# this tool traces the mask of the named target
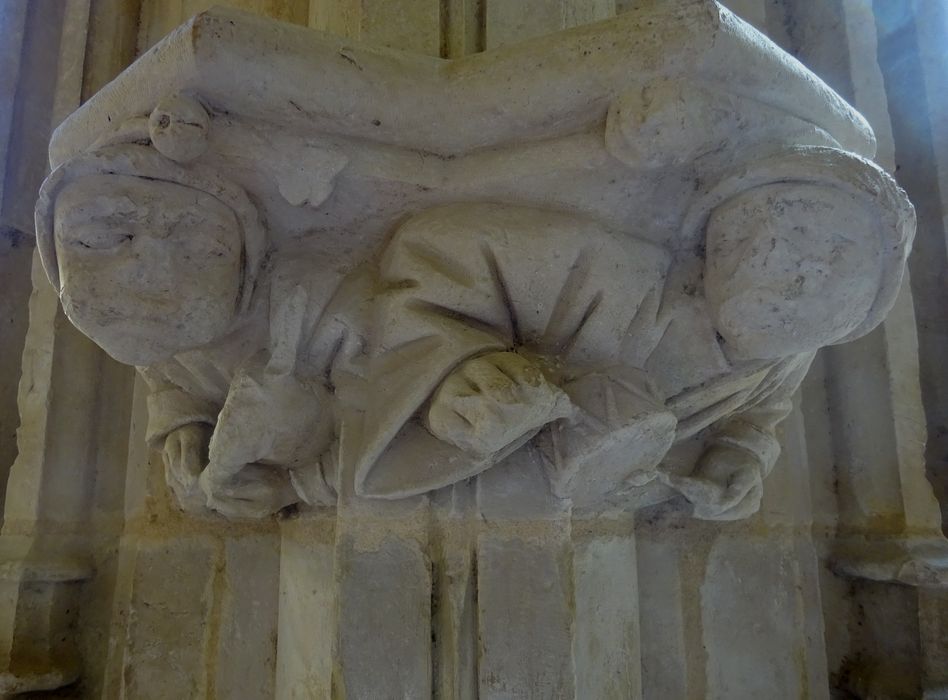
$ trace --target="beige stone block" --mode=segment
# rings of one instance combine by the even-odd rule
[[[82,663],[72,631],[76,625],[80,600],[81,581],[53,581],[52,571],[42,565],[36,569],[17,572],[5,571],[0,576],[0,606],[4,610],[0,620],[0,694],[7,697],[24,692],[53,690],[73,682],[81,675]]]
[[[837,482],[834,463],[835,457],[827,394],[825,354],[819,352],[798,394],[798,399],[806,445],[806,458],[810,488],[811,505],[815,537],[824,536],[835,529],[837,521]]]
[[[216,655],[212,662],[215,668],[215,697],[221,700],[271,700],[275,695],[275,673],[277,657],[281,562],[279,534],[259,536],[248,536],[225,540],[224,546],[224,574],[220,605],[219,628],[216,635]]]
[[[879,389],[888,385],[888,380],[882,328],[843,348],[830,348],[826,354],[839,483],[841,527],[874,530],[879,533],[899,531],[904,521],[904,512],[894,429],[890,413],[892,406],[887,392],[880,393]]]
[[[400,2],[392,2],[384,0],[311,0],[309,20],[310,26],[378,46],[384,46],[436,56],[441,55],[442,3],[437,0],[404,0]],[[455,21],[460,21],[460,17],[454,17]]]
[[[429,543],[432,577],[432,636],[435,696],[460,700],[475,700],[477,696],[477,662],[478,654],[477,605],[476,514],[474,506],[474,488],[471,482],[462,482],[432,494],[431,516],[432,520]]]
[[[437,0],[405,0],[396,4],[386,0],[361,0],[360,40],[376,45],[386,46],[436,56],[440,55],[440,9],[441,3]]]
[[[791,554],[794,558],[797,570],[796,587],[798,602],[802,612],[802,642],[804,650],[801,662],[805,667],[804,693],[811,698],[824,698],[831,685],[826,638],[828,625],[833,624],[831,616],[827,614],[829,608],[823,598],[823,579],[829,575],[826,569],[822,552],[814,543],[814,538],[799,532],[793,536]]]
[[[809,659],[804,623],[808,607],[814,606],[813,614],[820,615],[818,599],[803,599],[799,592],[802,583],[792,542],[771,537],[766,539],[723,535],[717,538],[711,550],[701,588],[703,638],[707,656],[707,697],[727,699],[749,698],[798,698],[811,692],[808,682],[809,665],[824,659]]]
[[[637,564],[635,540],[632,533],[609,536],[590,534],[574,534],[573,555],[575,614],[573,647],[576,698],[627,698],[631,700],[642,697],[641,643],[639,629],[639,614],[640,598],[637,580]]]
[[[616,0],[564,0],[564,24],[566,28],[592,23],[613,17],[616,13]]]
[[[320,700],[331,696],[334,661],[333,650],[336,626],[336,592],[333,569],[334,553],[332,522],[325,518],[289,520],[283,523],[280,551],[280,599],[275,697],[279,700]]]
[[[522,41],[558,31],[562,29],[591,23],[616,16],[616,0],[522,0],[518,2],[511,2],[504,0],[486,0],[486,48],[489,49]]]
[[[484,0],[446,0],[442,5],[442,30],[441,34],[442,50],[442,55],[447,58],[455,58],[484,50],[486,22],[486,6]]]
[[[200,538],[177,538],[173,540],[140,540],[136,554],[131,595],[128,605],[122,688],[123,696],[140,700],[166,700],[170,697],[189,698],[206,697],[210,691],[209,664],[216,654],[209,646],[215,632],[214,609],[220,602],[219,553],[210,540]]]
[[[82,79],[82,91],[84,98],[94,94],[135,58],[136,56],[142,0],[100,0],[91,5],[89,28],[89,37]]]
[[[866,581],[857,581],[850,584],[847,595],[852,602],[851,615],[845,621],[851,635],[848,652],[833,671],[834,685],[841,691],[859,698],[939,698],[938,694],[925,695],[922,638],[920,631],[920,602],[917,588]]]
[[[573,698],[576,692],[572,649],[574,613],[572,593],[572,559],[567,536],[551,536],[532,539],[502,534],[485,533],[478,538],[478,623],[480,646],[479,671],[479,697],[488,700],[500,700],[508,698]]]
[[[807,450],[807,439],[804,422],[799,408],[799,391],[794,401],[794,408],[776,431],[781,445],[780,456],[765,482],[764,494],[758,520],[770,527],[806,527],[812,520],[810,473]]]
[[[95,486],[92,478],[83,479],[81,470],[77,473],[76,454],[84,455],[87,462],[92,462],[95,452],[88,438],[95,429],[96,383],[103,353],[63,320],[54,291],[38,277],[38,259],[33,256],[33,292],[30,298],[30,330],[26,337],[18,398],[21,426],[18,432],[18,454],[7,485],[5,527],[31,527],[26,523],[46,519],[63,523],[82,523],[88,515],[89,491]],[[88,378],[82,381],[73,381],[67,390],[65,383],[78,377]],[[47,429],[56,437],[47,436]]]
[[[512,526],[515,530],[519,523],[532,523],[541,528],[568,528],[570,509],[569,503],[555,498],[549,491],[539,455],[535,451],[522,450],[515,453],[493,468],[482,473],[476,481],[476,495],[478,512],[483,520],[507,528]]]
[[[701,659],[688,656],[686,652],[686,615],[692,612],[685,609],[682,597],[682,572],[679,553],[674,543],[650,537],[636,540],[639,621],[642,656],[641,661],[643,698],[650,699],[697,697],[694,692],[689,693],[689,666],[702,663]]]
[[[310,0],[141,0],[140,25],[138,43],[139,53],[143,53],[159,40],[188,19],[199,13],[216,6],[231,7],[279,20],[306,26],[309,20]]]
[[[432,690],[431,657],[431,593],[430,562],[418,542],[376,531],[370,541],[354,533],[342,534],[336,544],[335,590],[338,608],[336,653],[332,692],[339,697],[352,698],[396,697],[403,698],[430,697]]]
[[[948,696],[948,591],[941,589],[919,589],[919,629],[921,645],[923,678],[922,683],[926,698],[936,699]]]

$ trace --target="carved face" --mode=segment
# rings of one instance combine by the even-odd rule
[[[880,228],[865,200],[836,188],[804,184],[778,184],[752,189],[726,202],[711,214],[707,230],[707,262],[705,292],[717,330],[726,341],[729,354],[739,359],[774,359],[813,350],[841,339],[865,320],[879,289],[881,271]]]
[[[56,199],[54,217],[56,247],[64,308],[71,321],[119,362],[146,366],[208,343],[226,333],[234,320],[241,280],[242,238],[234,211],[209,194],[177,184],[119,175],[92,175],[66,185]]]

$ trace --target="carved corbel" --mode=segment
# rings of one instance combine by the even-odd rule
[[[443,63],[355,46],[341,52],[335,39],[224,11],[207,12],[147,55],[62,127],[51,149],[57,165],[38,206],[43,259],[73,321],[117,358],[141,365],[152,387],[153,439],[165,449],[171,484],[184,503],[232,515],[264,516],[296,501],[327,505],[341,486],[364,498],[402,498],[452,484],[526,453],[545,474],[554,495],[579,507],[650,502],[683,494],[697,517],[732,520],[753,513],[778,448],[773,430],[817,348],[856,337],[878,324],[894,299],[915,225],[910,205],[889,177],[866,159],[874,144],[865,122],[803,67],[785,59],[717,5],[708,1],[678,14],[657,7],[654,19],[675,28],[674,42],[652,45],[623,17],[491,57]],[[641,58],[642,71],[631,71],[588,46],[610,40]],[[566,67],[553,91],[526,77],[541,56]],[[173,72],[159,92],[129,77],[159,65]],[[278,35],[284,52],[262,64],[253,49]],[[134,300],[149,279],[148,300],[167,309],[163,322]],[[121,179],[121,201],[95,185],[94,176]],[[103,289],[120,315],[104,323]],[[179,251],[164,250],[162,240],[181,234]],[[177,78],[169,55],[189,66]],[[86,212],[88,220],[69,221],[70,211]],[[241,86],[239,65],[254,79]]]

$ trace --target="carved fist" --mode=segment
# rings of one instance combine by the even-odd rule
[[[201,475],[200,483],[210,507],[228,517],[262,518],[301,500],[292,484],[289,470],[320,470],[319,457],[329,448],[333,434],[333,421],[328,392],[321,384],[301,381],[291,374],[272,372],[259,357],[235,376],[210,443],[208,466]]]
[[[192,423],[181,427],[169,433],[165,439],[162,455],[165,467],[166,481],[182,510],[195,515],[208,513],[206,498],[199,484],[199,477],[207,461],[208,445],[211,433],[210,425]]]
[[[694,506],[693,516],[699,519],[725,521],[744,519],[758,512],[763,491],[761,462],[746,450],[725,446],[713,446],[704,453],[694,473],[689,476],[679,476],[659,470],[659,477],[662,482],[681,493]]]
[[[572,407],[568,398],[562,390],[549,382],[537,366],[519,354],[511,352],[497,352],[467,360],[444,380],[433,396],[427,415],[427,428],[437,437],[473,455],[486,456],[496,454],[519,440],[527,439],[548,423],[572,414]]]

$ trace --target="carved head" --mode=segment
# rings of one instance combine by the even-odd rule
[[[706,220],[706,250],[705,293],[716,328],[733,357],[741,359],[776,359],[859,337],[875,327],[889,310],[898,290],[915,226],[914,211],[906,197],[889,176],[869,161],[831,149],[801,149],[784,158],[758,164],[718,187],[715,204]]]
[[[78,157],[55,170],[43,185],[37,207],[37,240],[47,275],[58,289],[66,313],[73,324],[119,361],[140,366],[162,361],[178,353],[205,345],[229,332],[249,304],[253,284],[265,252],[265,238],[256,210],[241,189],[207,169],[175,163],[149,145],[123,143],[104,147]]]

